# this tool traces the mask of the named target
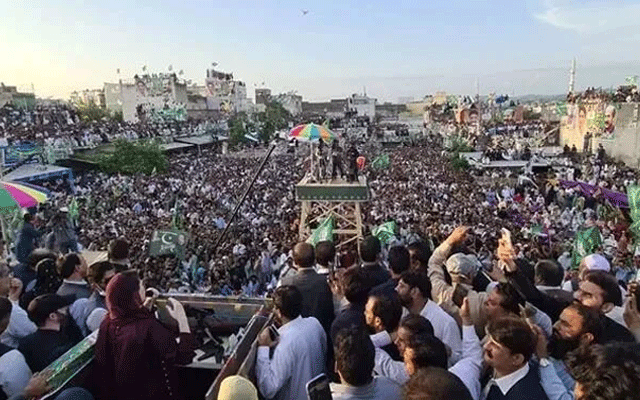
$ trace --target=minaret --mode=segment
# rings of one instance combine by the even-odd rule
[[[569,93],[573,93],[574,91],[575,84],[576,64],[576,58],[574,57],[572,61],[572,66],[570,72],[569,88],[568,89]]]

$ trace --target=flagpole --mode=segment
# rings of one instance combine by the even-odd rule
[[[219,247],[227,233],[240,207],[241,206],[251,190],[255,182],[265,166],[267,161],[274,150],[276,146],[272,145],[259,167],[257,168],[253,177],[249,185],[241,198],[236,205],[226,225],[224,230],[216,242],[214,248],[218,251]]]

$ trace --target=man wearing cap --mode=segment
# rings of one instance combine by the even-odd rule
[[[55,294],[46,294],[37,297],[29,304],[28,308],[29,318],[39,327],[37,331],[19,340],[18,350],[23,354],[32,372],[38,372],[42,370],[67,351],[75,344],[66,334],[63,329],[66,324],[68,306],[71,304],[72,300]]]
[[[464,241],[468,227],[457,227],[451,234],[434,252],[429,260],[428,275],[432,284],[432,295],[434,300],[460,323],[459,308],[454,301],[454,293],[465,293],[469,300],[469,308],[471,319],[479,332],[483,331],[486,314],[483,306],[489,294],[485,292],[478,293],[472,289],[472,282],[480,267],[480,263],[474,255],[466,255],[462,253],[457,253],[449,257],[451,250],[458,244]],[[450,274],[453,286],[446,282],[443,266]]]

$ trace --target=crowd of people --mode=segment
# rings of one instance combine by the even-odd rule
[[[637,83],[629,85],[623,85],[618,87],[615,92],[607,91],[600,88],[590,87],[580,93],[569,93],[566,99],[568,103],[576,103],[582,101],[597,101],[622,103],[626,102],[628,103],[640,101],[640,93],[638,90]]]
[[[275,308],[276,330],[265,329],[258,337],[255,381],[233,376],[221,386],[220,399],[253,398],[307,399],[307,383],[323,372],[331,383],[326,387],[335,399],[638,399],[640,320],[634,281],[640,257],[629,230],[630,218],[596,194],[590,196],[557,183],[577,175],[596,186],[620,190],[638,182],[636,172],[604,160],[596,171],[583,156],[564,168],[522,179],[508,171],[470,171],[451,169],[440,139],[430,137],[420,144],[388,150],[391,162],[387,168],[365,170],[373,199],[362,207],[367,236],[360,244],[337,249],[331,242],[298,243],[299,210],[293,188],[304,174],[305,156],[286,153],[286,143],[267,162],[232,222],[229,218],[261,160],[253,153],[217,154],[213,149],[191,150],[169,156],[169,172],[147,176],[108,175],[94,171],[76,173],[73,191],[67,181],[44,182],[52,194],[48,202],[26,213],[8,264],[0,273],[0,318],[6,325],[0,339],[0,382],[5,396],[35,396],[34,391],[47,391],[39,372],[85,336],[97,333],[95,373],[105,378],[71,394],[102,399],[182,398],[176,365],[189,363],[195,353],[191,328],[180,303],[171,301],[172,329],[157,321],[151,308],[158,293],[203,292],[219,295],[271,296]],[[150,256],[149,246],[154,230],[180,229],[190,236],[182,256]],[[600,244],[588,249],[576,245],[575,235],[586,228],[596,228]],[[374,227],[391,220],[399,226],[394,236],[382,240],[370,234]],[[108,251],[108,259],[88,265],[81,253],[83,249]],[[381,148],[366,143],[358,151],[371,160]],[[226,240],[217,241],[229,223]]]

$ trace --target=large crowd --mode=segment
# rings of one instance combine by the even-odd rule
[[[229,218],[261,160],[255,153],[217,154],[213,149],[191,150],[169,156],[169,170],[164,174],[124,176],[90,172],[76,173],[74,187],[61,180],[42,183],[52,193],[48,202],[26,213],[0,280],[0,318],[5,324],[0,340],[0,382],[6,398],[35,397],[47,391],[40,371],[85,336],[97,331],[94,367],[95,382],[60,393],[57,398],[140,399],[184,399],[177,367],[194,359],[193,329],[180,303],[170,300],[169,312],[176,323],[170,328],[157,320],[151,308],[158,293],[205,292],[218,295],[270,296],[273,300],[276,327],[259,333],[254,380],[234,375],[223,382],[218,399],[256,398],[307,399],[307,384],[319,391],[329,391],[334,399],[638,399],[640,320],[635,282],[640,255],[633,242],[628,213],[613,206],[596,193],[592,197],[559,182],[577,179],[618,191],[638,182],[636,171],[591,155],[567,154],[561,166],[544,173],[453,169],[439,137],[429,136],[422,143],[387,150],[391,162],[387,168],[364,168],[373,198],[363,208],[366,237],[360,244],[338,249],[330,242],[298,243],[299,206],[292,190],[305,173],[304,145],[289,154],[284,144],[268,161],[232,222]],[[182,257],[149,255],[149,247],[154,230],[180,229],[189,235]],[[374,227],[391,220],[399,227],[391,238],[371,236]],[[81,250],[107,250],[109,259],[87,265]],[[596,244],[587,248],[574,237],[589,227],[597,233]],[[378,145],[360,143],[358,152],[370,161],[382,151]],[[226,239],[217,242],[229,223]]]

